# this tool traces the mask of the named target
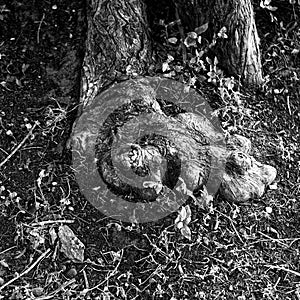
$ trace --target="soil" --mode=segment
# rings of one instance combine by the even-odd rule
[[[300,44],[299,5],[283,1],[273,3],[279,9],[271,14],[278,19],[273,22],[269,11],[255,3],[257,25],[262,41],[263,63],[266,79],[263,89],[255,93],[245,90],[245,101],[242,110],[224,110],[224,115],[228,114],[229,122],[238,132],[250,138],[253,144],[253,155],[261,162],[275,166],[279,172],[275,184],[261,199],[238,205],[216,198],[212,211],[198,210],[192,205],[192,242],[185,239],[174,227],[175,213],[157,222],[139,225],[122,224],[101,214],[81,194],[75,179],[70,150],[65,147],[75,120],[79,96],[81,63],[84,55],[85,26],[85,0],[11,1],[0,3],[0,194],[0,286],[22,273],[22,276],[0,292],[0,299],[252,299],[300,299],[300,274],[299,257],[300,235],[299,201],[300,191],[300,134],[299,130],[300,118],[299,50]],[[57,230],[61,220],[68,225],[85,246],[85,261],[74,263],[58,250],[58,244],[51,242],[51,229]],[[51,250],[49,255],[27,273],[23,274],[47,249]],[[19,150],[6,160],[17,146]]]

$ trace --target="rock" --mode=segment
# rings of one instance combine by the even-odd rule
[[[83,262],[84,258],[84,251],[85,247],[83,243],[77,238],[72,230],[66,225],[61,225],[59,228],[58,235],[61,244],[60,249],[60,251],[64,253],[66,256],[68,258],[74,262]]]
[[[71,268],[71,269],[67,271],[66,276],[69,278],[74,278],[77,274],[77,270],[75,268]]]
[[[44,293],[44,289],[41,287],[36,287],[32,289],[32,292],[35,297],[38,297],[43,295]]]

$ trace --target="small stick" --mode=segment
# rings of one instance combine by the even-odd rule
[[[89,289],[90,285],[89,287],[89,282],[87,276],[87,275],[84,269],[82,270],[85,283],[86,290],[87,289]]]
[[[291,110],[289,98],[291,97],[287,96],[287,105],[289,113],[289,115],[292,115]]]
[[[279,239],[275,239],[266,234],[262,233],[264,232],[259,231],[257,232],[268,239],[267,241],[268,241],[272,240],[271,241],[277,242],[283,246],[286,247],[287,247],[289,246],[284,243]]]
[[[69,224],[74,223],[74,220],[48,220],[46,221],[36,222],[29,225],[30,226],[41,226],[53,224],[60,223],[65,223]]]
[[[217,212],[221,214],[221,215],[229,220],[237,236],[243,245],[245,243],[243,239],[241,237],[236,228],[234,224],[234,221],[228,216],[227,216],[219,211],[217,210],[216,210]]]
[[[58,288],[47,295],[35,298],[33,299],[36,300],[45,300],[53,298],[57,293],[64,289],[68,286],[76,282],[76,279],[72,279],[67,282],[63,284]]]
[[[47,256],[50,251],[50,249],[47,249],[46,252],[43,253],[32,265],[21,273],[19,274],[15,277],[1,286],[0,289],[0,291],[4,289],[4,288],[17,280],[28,273],[42,260]]]
[[[95,286],[91,288],[87,289],[85,289],[85,292],[89,292],[99,288],[102,285],[107,282],[110,278],[116,274],[120,264],[123,258],[123,248],[121,251],[121,256],[119,261],[117,265],[111,273],[109,273],[105,279]]]
[[[9,155],[4,149],[0,148],[0,150],[6,154],[7,155]]]
[[[2,255],[7,252],[14,248],[16,248],[16,246],[13,246],[9,248],[4,250],[1,252],[0,251],[0,255]]]
[[[30,136],[33,132],[33,131],[37,125],[38,123],[38,121],[36,121],[29,132],[28,133],[15,149],[7,156],[5,160],[0,163],[0,168],[6,163],[7,163],[10,158],[19,150]]]
[[[43,23],[45,16],[44,12],[41,20],[39,23],[37,34],[37,42],[39,45],[40,41],[39,36],[42,23]]]
[[[296,271],[292,270],[289,269],[284,267],[272,265],[265,265],[265,267],[269,267],[268,268],[281,270],[295,275],[300,277],[300,273]]]

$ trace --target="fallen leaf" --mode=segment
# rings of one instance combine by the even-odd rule
[[[173,37],[168,39],[169,43],[174,44],[176,44],[178,40],[176,37]]]
[[[187,226],[185,226],[180,229],[182,230],[180,230],[182,235],[189,240],[191,240],[191,231],[189,227]]]
[[[162,71],[164,72],[170,69],[168,63],[169,62],[164,62],[162,65]]]
[[[204,24],[199,27],[195,28],[195,29],[194,31],[199,35],[205,32],[208,28],[208,23],[206,23]]]

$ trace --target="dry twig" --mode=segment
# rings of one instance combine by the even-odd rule
[[[283,267],[274,265],[265,265],[265,267],[267,267],[271,269],[275,269],[285,271],[285,272],[293,274],[300,277],[300,273],[296,271]]]
[[[62,223],[69,224],[74,223],[74,220],[65,220],[59,219],[61,220],[49,220],[45,221],[37,222],[30,224],[30,226],[42,226],[55,224],[60,223],[58,224]]]
[[[21,273],[19,274],[15,277],[1,286],[0,289],[0,291],[20,278],[28,273],[41,261],[46,257],[51,250],[49,249],[47,249],[46,252],[45,252],[41,255],[40,256],[32,265]]]
[[[47,295],[35,298],[33,299],[38,300],[47,300],[52,298],[58,293],[64,289],[68,286],[76,282],[76,278],[75,280],[74,278],[70,280],[63,284],[58,288]]]
[[[41,26],[44,20],[45,16],[44,12],[41,20],[39,23],[37,34],[37,44],[41,43],[40,42],[40,34]]]
[[[91,288],[87,289],[84,290],[85,293],[89,292],[93,290],[97,289],[105,283],[113,276],[116,274],[123,257],[123,248],[121,251],[121,255],[119,259],[119,261],[115,268],[109,273],[105,279],[95,286]]]
[[[12,152],[7,156],[5,160],[0,163],[0,168],[6,163],[7,163],[12,156],[21,148],[26,141],[31,135],[33,132],[33,131],[38,124],[38,121],[36,121],[28,133],[24,138]]]

